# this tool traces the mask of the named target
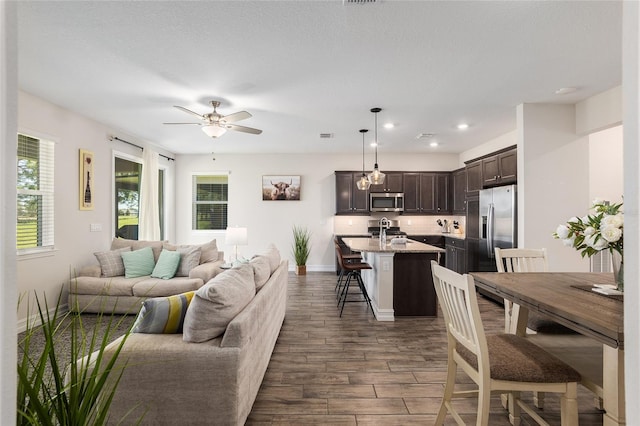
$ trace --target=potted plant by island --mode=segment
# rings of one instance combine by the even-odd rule
[[[306,227],[304,227],[293,225],[293,236],[294,240],[292,249],[296,266],[296,275],[306,275],[306,263],[310,253],[310,240],[311,234]]]

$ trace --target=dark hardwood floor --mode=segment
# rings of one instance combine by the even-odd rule
[[[302,424],[349,425],[432,425],[442,397],[446,368],[446,340],[442,318],[404,318],[391,322],[377,322],[365,303],[348,303],[340,319],[334,289],[336,277],[333,273],[312,273],[305,276],[289,275],[289,299],[286,318],[262,385],[247,421],[247,425],[298,425]],[[579,388],[580,425],[602,425],[602,413],[595,408],[593,395],[583,388]],[[503,308],[482,297],[479,303],[487,333],[503,331]],[[560,425],[559,398],[549,393],[545,400],[545,409],[538,412],[552,425]],[[497,395],[493,397],[490,425],[509,425],[507,414]],[[475,424],[476,400],[471,398],[457,402],[467,424]],[[522,425],[536,424],[524,412]],[[472,387],[472,382],[461,373],[459,377]],[[456,424],[449,415],[445,424]],[[531,395],[524,394],[523,399],[530,401]]]

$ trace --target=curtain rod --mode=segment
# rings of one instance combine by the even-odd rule
[[[116,140],[125,143],[140,149],[144,151],[144,147],[138,145],[115,136],[109,136],[109,141]],[[158,153],[158,155],[167,159],[168,160],[175,161],[175,159],[167,156],[160,153]]]

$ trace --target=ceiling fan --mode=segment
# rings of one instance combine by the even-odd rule
[[[213,108],[213,112],[202,114],[197,113],[181,106],[174,106],[175,108],[195,116],[201,119],[201,123],[184,122],[176,123],[172,122],[162,124],[175,125],[190,124],[202,126],[203,132],[213,138],[221,137],[227,130],[231,130],[254,134],[261,134],[262,130],[234,124],[230,124],[253,116],[245,111],[236,112],[225,116],[217,112],[217,107],[221,105],[219,101],[210,101],[209,103]]]

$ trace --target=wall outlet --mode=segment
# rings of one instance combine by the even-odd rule
[[[350,218],[348,221],[348,226],[352,226],[353,224],[353,222]]]
[[[101,232],[102,230],[102,225],[99,223],[93,223],[91,224],[90,225],[90,232]]]
[[[409,219],[407,221],[407,226],[412,226],[412,221],[413,220]]]
[[[389,271],[390,269],[390,265],[389,261],[383,261],[382,263],[383,271]]]

